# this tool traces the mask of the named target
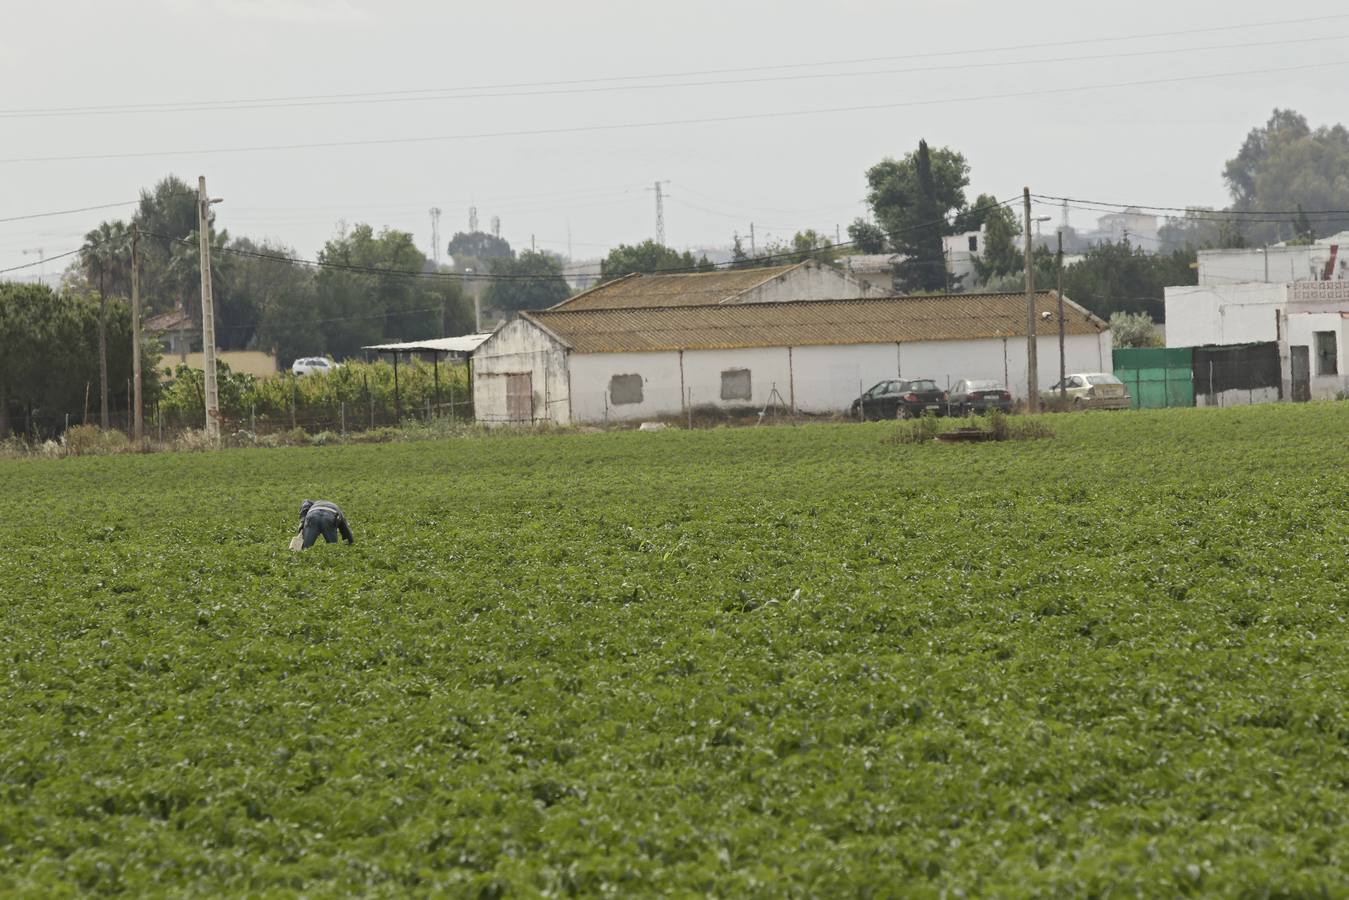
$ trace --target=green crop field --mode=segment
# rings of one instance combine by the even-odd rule
[[[1349,880],[1349,403],[1050,416],[1051,440],[962,446],[891,444],[894,423],[681,432],[489,436],[420,443],[0,462],[0,894],[610,895],[827,896],[1346,896]],[[346,507],[358,544],[286,552],[302,497],[332,498]]]

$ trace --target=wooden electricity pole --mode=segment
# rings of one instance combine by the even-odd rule
[[[1059,370],[1060,400],[1066,400],[1066,370],[1064,302],[1062,285],[1063,253],[1062,230],[1059,229],[1057,239],[1056,270],[1056,284],[1059,350]]]
[[[204,175],[199,177],[198,204],[198,229],[200,252],[203,345],[205,428],[208,440],[213,444],[218,444],[220,433],[213,299],[211,277],[210,240],[208,220],[209,208],[213,201],[208,197]]]
[[[1027,412],[1037,412],[1039,408],[1038,395],[1038,378],[1034,272],[1033,265],[1033,250],[1031,228],[1031,202],[1029,188],[1023,188],[1024,211],[1025,249],[1025,283],[1027,310],[1028,343],[1027,348]]]
[[[132,350],[133,370],[133,433],[134,441],[139,448],[143,441],[143,409],[141,343],[141,328],[139,230],[138,223],[132,222],[131,260],[131,289],[133,346]]]

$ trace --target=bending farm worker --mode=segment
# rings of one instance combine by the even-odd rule
[[[315,543],[321,533],[327,543],[337,543],[339,532],[349,545],[354,543],[354,538],[343,512],[336,504],[329,501],[304,499],[301,503],[299,533],[301,540],[300,549],[307,549]]]

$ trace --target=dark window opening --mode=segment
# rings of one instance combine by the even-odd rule
[[[1319,331],[1314,333],[1317,375],[1333,375],[1338,374],[1336,336],[1333,331]]]

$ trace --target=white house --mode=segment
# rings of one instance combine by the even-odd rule
[[[1349,231],[1305,245],[1276,244],[1271,247],[1216,250],[1202,250],[1198,252],[1198,284],[1202,286],[1260,282],[1278,284],[1306,281],[1349,281]]]
[[[1104,242],[1119,243],[1128,240],[1132,245],[1142,248],[1145,253],[1156,253],[1160,243],[1158,218],[1155,214],[1145,213],[1135,207],[1130,207],[1120,212],[1109,213],[1098,218],[1097,228],[1084,236],[1087,242],[1095,244]]]
[[[1014,394],[1025,395],[1027,307],[1024,294],[962,294],[951,295],[629,308],[555,309],[521,313],[493,334],[474,354],[474,396],[477,419],[489,423],[545,421],[562,424],[638,419],[677,414],[690,406],[765,407],[771,404],[801,412],[822,413],[844,410],[866,388],[886,378],[931,378],[946,386],[966,377],[1002,381]],[[1107,323],[1065,299],[1065,351],[1069,371],[1111,371],[1111,336]],[[1042,291],[1036,296],[1040,389],[1057,381],[1058,342],[1056,294]]]
[[[792,301],[812,301],[873,296],[876,292],[867,284],[841,270],[813,261],[772,267],[718,270],[713,272],[654,274],[634,273],[602,284],[577,294],[556,305],[553,309],[581,310],[586,309],[662,307]]]
[[[1293,400],[1330,399],[1349,391],[1345,362],[1349,349],[1349,280],[1313,281],[1283,283],[1254,283],[1214,284],[1166,288],[1166,340],[1169,347],[1216,345],[1220,346],[1266,342],[1279,343],[1282,374],[1282,396]]]

